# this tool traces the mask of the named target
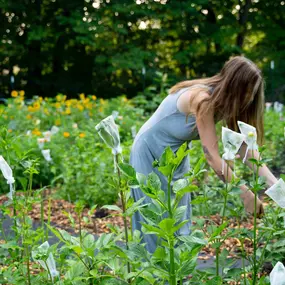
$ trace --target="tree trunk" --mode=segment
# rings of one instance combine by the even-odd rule
[[[244,5],[242,7],[242,3],[241,0],[239,0],[239,4],[240,8],[239,13],[239,17],[238,22],[240,27],[240,31],[237,36],[237,45],[241,50],[243,47],[244,40],[246,33],[246,24],[248,19],[249,9],[252,3],[251,0],[246,0]]]

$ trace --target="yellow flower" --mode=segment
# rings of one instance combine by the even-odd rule
[[[47,115],[49,115],[49,111],[48,108],[44,108],[44,113]]]
[[[90,98],[86,98],[84,101],[84,104],[88,104],[86,103],[90,102]]]
[[[11,96],[13,97],[17,97],[18,96],[18,92],[14,90],[11,92]]]
[[[79,96],[81,100],[85,100],[85,94],[83,93],[82,92]]]
[[[99,109],[99,113],[100,111],[102,114],[103,110],[103,107],[100,107]]]
[[[32,119],[32,117],[29,113],[26,117],[28,119]]]
[[[35,110],[33,106],[28,106],[28,111],[30,112],[34,112]]]
[[[67,138],[68,137],[70,137],[70,133],[69,132],[65,132],[64,131],[63,136]]]
[[[61,120],[60,119],[56,119],[55,122],[56,127],[57,126],[61,125]]]
[[[84,138],[86,136],[85,133],[80,133],[79,136],[80,138]]]
[[[38,128],[36,128],[32,131],[32,135],[33,134],[37,136],[41,136],[41,133]]]
[[[57,95],[56,97],[56,101],[61,101],[61,95]]]
[[[56,104],[55,102],[55,106],[58,110],[61,106],[61,103],[57,102]]]
[[[26,91],[23,90],[19,91],[20,96],[23,97],[24,97],[25,93],[25,92]]]
[[[19,104],[25,99],[22,97],[17,97],[16,99],[15,97],[15,102]]]
[[[35,110],[40,110],[40,101],[39,103],[38,101],[34,103],[33,106]]]
[[[92,99],[95,100],[98,98],[94,95],[92,95]]]
[[[8,132],[11,133],[12,131],[12,129],[8,129]]]
[[[67,108],[65,112],[66,115],[70,115],[71,113],[71,112],[70,108]]]
[[[77,107],[80,111],[83,111],[84,109],[84,107],[80,104],[78,104]]]
[[[93,108],[93,104],[90,102],[86,104],[85,103],[85,107],[88,109],[92,109]]]

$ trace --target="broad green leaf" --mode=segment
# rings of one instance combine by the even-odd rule
[[[207,243],[207,241],[201,238],[195,236],[189,235],[191,236],[182,236],[178,237],[178,239],[191,246],[193,246],[195,244],[206,245]]]
[[[148,175],[147,180],[147,186],[153,188],[157,193],[160,189],[161,191],[161,183],[160,179],[156,173],[152,172]]]
[[[173,185],[172,189],[174,193],[176,193],[180,190],[188,186],[189,184],[189,183],[188,179],[179,179],[173,183]]]
[[[168,176],[172,173],[173,167],[173,165],[172,164],[168,164],[170,165],[162,166],[158,167],[158,169],[164,176]]]
[[[146,183],[146,179],[148,179],[145,177],[147,176],[141,173],[136,173],[136,180],[137,180],[139,184],[145,184]]]
[[[105,205],[100,208],[105,208],[110,210],[114,210],[117,211],[122,212],[122,209],[120,208],[116,205]]]
[[[159,164],[160,166],[164,166],[172,163],[172,162],[175,157],[175,156],[172,150],[169,146],[167,146],[161,156],[159,160]]]
[[[176,153],[176,158],[174,159],[174,163],[177,165],[179,165],[182,161],[184,157],[188,154],[187,147],[187,142],[186,142],[182,144],[179,148]]]
[[[164,232],[160,229],[154,226],[149,225],[144,223],[141,223],[143,227],[142,228],[142,232],[144,232],[146,234],[155,234],[161,237],[165,237],[166,236]]]
[[[182,218],[187,208],[187,206],[181,206],[177,208],[173,211],[173,216],[176,222],[179,222]]]
[[[196,164],[193,170],[194,175],[197,175],[201,169],[203,166],[204,168],[205,161],[206,161],[205,157],[202,156]]]
[[[188,261],[184,262],[182,266],[178,269],[178,275],[182,277],[187,276],[192,273],[195,269],[196,265],[196,259],[189,259]]]
[[[120,163],[118,164],[120,169],[124,174],[130,178],[136,179],[136,172],[134,168],[130,165],[125,163]]]
[[[227,220],[226,222],[225,222],[221,225],[215,229],[215,230],[211,235],[210,240],[209,238],[209,242],[213,241],[216,236],[220,235],[221,232],[225,229],[228,224]]]
[[[147,205],[142,203],[145,198],[146,197],[144,197],[140,199],[134,203],[128,208],[127,209],[125,213],[126,216],[130,216],[134,214],[133,213],[137,211],[141,208],[146,206]]]
[[[192,203],[190,204],[195,205],[202,204],[209,200],[209,198],[207,197],[199,196],[190,202]]]
[[[146,186],[147,185],[141,185],[141,188],[140,188],[144,193],[145,194],[151,198],[155,199],[157,196],[157,192],[154,188]]]
[[[158,261],[159,260],[163,260],[165,259],[167,255],[166,254],[165,248],[161,247],[157,247],[155,251],[152,256],[152,259],[154,259]]]

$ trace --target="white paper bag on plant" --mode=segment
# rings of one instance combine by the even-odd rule
[[[7,181],[7,185],[8,183],[10,187],[10,191],[7,196],[12,200],[13,198],[14,191],[13,186],[13,182],[14,184],[15,180],[13,176],[12,170],[11,168],[3,157],[3,156],[0,155],[0,168],[4,177]]]
[[[98,132],[98,133],[105,143],[112,149],[112,153],[114,156],[114,169],[116,172],[116,160],[115,156],[120,153],[122,153],[122,149],[120,145],[120,138],[119,134],[118,127],[115,123],[114,119],[112,115],[110,115],[104,119],[99,123],[95,126],[95,128]]]
[[[50,153],[50,149],[46,149],[41,151],[44,157],[47,162],[51,162],[52,160]]]
[[[236,132],[224,127],[222,127],[222,141],[224,150],[224,154],[222,156],[223,161],[222,170],[222,174],[224,174],[224,165],[225,165],[224,161],[226,160],[230,160],[234,161],[235,157],[245,138],[246,137],[242,134]]]
[[[285,285],[285,269],[284,265],[280,262],[277,262],[270,274],[270,284],[273,285]]]
[[[277,203],[280,207],[284,209],[285,207],[285,183],[283,179],[281,177],[278,181],[267,190],[265,192],[269,197]]]
[[[48,251],[50,246],[48,242],[49,241],[46,241],[37,248],[36,250],[32,251],[32,258],[36,261],[46,270],[50,273],[53,282],[53,278],[59,275],[59,273],[56,269],[56,266],[54,258],[52,253],[48,253]]]
[[[243,164],[245,161],[249,150],[258,150],[257,139],[257,133],[256,128],[250,125],[240,121],[237,122],[241,133],[245,136],[245,142],[247,145],[247,147],[245,155],[243,159]]]

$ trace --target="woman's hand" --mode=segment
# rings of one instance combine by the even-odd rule
[[[255,200],[254,193],[251,191],[246,191],[248,192],[244,194],[242,198],[244,203],[244,205],[246,212],[248,212],[252,214],[254,213],[254,198]],[[264,214],[264,210],[263,205],[259,198],[257,198],[257,202],[256,207],[257,217],[259,217],[259,218]]]

